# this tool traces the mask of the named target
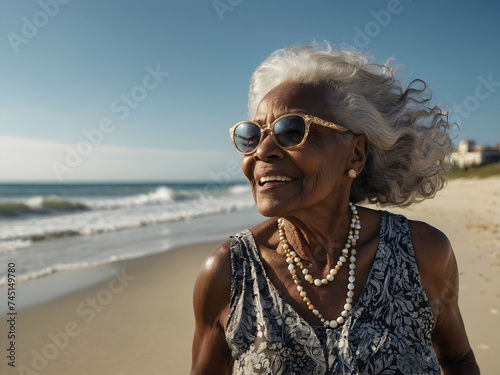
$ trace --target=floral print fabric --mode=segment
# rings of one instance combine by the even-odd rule
[[[257,245],[250,231],[246,230],[231,238],[230,247],[232,268],[230,309],[226,330],[226,339],[233,356],[238,362],[237,374],[405,374],[425,374],[440,375],[440,369],[431,341],[433,317],[429,302],[422,287],[414,255],[408,223],[405,217],[381,211],[380,238],[373,265],[366,284],[344,324],[334,329],[310,325],[283,299],[267,277],[259,256]]]

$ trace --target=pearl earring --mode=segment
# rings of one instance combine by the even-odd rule
[[[348,174],[348,176],[352,178],[356,178],[357,174],[357,172],[353,169],[349,169]]]

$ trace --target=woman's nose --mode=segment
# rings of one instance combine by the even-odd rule
[[[254,159],[257,160],[264,161],[275,158],[280,159],[284,156],[284,150],[280,148],[269,131],[265,131],[262,136],[264,137],[254,153]]]

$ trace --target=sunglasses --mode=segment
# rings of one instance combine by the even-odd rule
[[[237,151],[242,154],[246,155],[253,154],[262,141],[265,129],[270,129],[272,138],[279,147],[286,150],[295,148],[300,146],[306,141],[309,131],[311,122],[312,123],[343,132],[349,131],[347,128],[319,118],[315,116],[302,114],[287,114],[276,119],[272,124],[263,126],[253,121],[246,121],[240,122],[233,126],[230,130],[232,141]]]

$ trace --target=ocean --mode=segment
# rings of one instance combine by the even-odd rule
[[[0,287],[7,284],[7,264],[15,262],[17,283],[21,283],[59,272],[95,267],[122,260],[157,253],[181,246],[211,241],[222,241],[230,235],[254,225],[263,219],[256,210],[249,185],[243,182],[226,184],[214,183],[111,183],[59,184],[0,184],[0,276]]]

